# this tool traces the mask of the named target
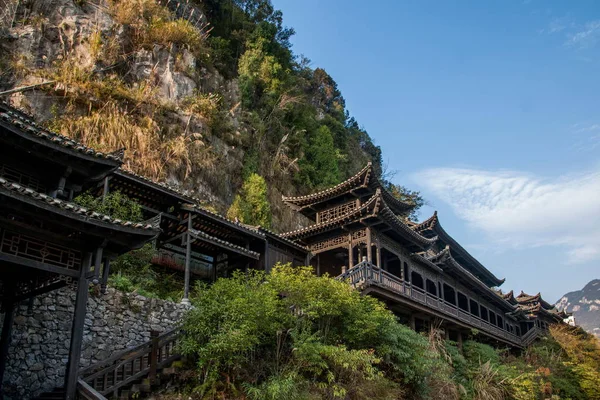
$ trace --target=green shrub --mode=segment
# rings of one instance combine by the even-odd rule
[[[120,220],[135,222],[141,222],[143,219],[142,210],[139,204],[125,195],[117,191],[107,194],[104,198],[100,197],[95,197],[88,193],[83,193],[74,199],[75,203],[92,211],[107,215]]]
[[[234,199],[234,201],[227,213],[227,217],[231,219],[236,219],[243,223],[253,225],[259,225],[268,229],[271,227],[271,209],[268,199],[266,182],[263,177],[255,173],[251,173],[244,183],[239,194]]]
[[[201,395],[221,396],[243,389],[250,398],[286,398],[292,392],[302,399],[308,393],[319,398],[390,399],[402,392],[400,386],[384,376],[385,370],[394,370],[397,377],[410,373],[409,381],[425,370],[410,371],[411,366],[417,368],[420,363],[415,360],[407,366],[401,362],[408,360],[409,347],[419,342],[425,352],[424,339],[417,334],[399,325],[394,316],[378,300],[362,295],[345,283],[328,277],[316,277],[310,268],[292,268],[288,266],[276,266],[268,277],[263,272],[235,273],[231,279],[220,279],[211,287],[202,286],[192,300],[195,308],[188,313],[184,323],[185,335],[181,348],[185,355],[196,357],[199,374],[202,378],[196,390]],[[404,349],[408,356],[400,359],[395,348],[405,337],[409,338]]]

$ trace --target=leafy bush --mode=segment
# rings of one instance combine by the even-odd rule
[[[185,335],[182,346],[183,353],[196,358],[200,379],[196,391],[204,396],[226,395],[243,390],[250,398],[306,398],[309,394],[318,398],[388,399],[397,398],[403,393],[400,382],[413,382],[425,380],[420,374],[429,374],[422,361],[409,356],[415,348],[427,358],[427,344],[423,337],[399,324],[389,310],[377,300],[359,293],[344,282],[327,277],[316,277],[310,268],[292,268],[288,266],[277,266],[268,277],[263,272],[235,273],[231,279],[220,279],[211,287],[202,286],[192,300],[195,308],[188,313],[184,325]]]
[[[156,255],[156,251],[151,244],[147,244],[140,249],[129,252],[117,258],[111,265],[111,276],[109,280],[109,284],[119,290],[127,292],[135,292],[146,297],[152,297],[175,301],[179,301],[183,295],[183,280],[176,272],[155,267],[151,263],[152,258]]]
[[[134,222],[141,222],[143,218],[142,215],[142,210],[139,204],[125,195],[117,191],[115,191],[106,195],[104,198],[85,193],[80,195],[74,199],[75,203],[92,211],[107,215],[117,219]]]
[[[263,177],[255,173],[251,173],[244,183],[239,194],[234,199],[234,201],[227,213],[228,218],[233,219],[237,219],[243,223],[253,225],[259,225],[268,229],[271,227],[271,210],[267,195],[267,186]]]

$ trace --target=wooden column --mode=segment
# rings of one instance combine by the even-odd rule
[[[367,255],[366,255],[368,263],[372,263],[372,243],[371,230],[370,228],[366,228],[366,249]]]
[[[317,276],[321,276],[320,269],[320,254],[318,254],[317,257]]]
[[[11,340],[12,328],[14,320],[15,305],[14,300],[14,289],[16,284],[13,282],[6,282],[10,284],[4,289],[8,291],[3,299],[4,311],[4,318],[0,340],[0,397],[3,393],[3,388],[2,384],[6,367],[7,358]]]
[[[191,213],[188,213],[187,227],[186,240],[186,254],[185,261],[184,284],[184,294],[183,298],[181,302],[185,304],[190,304],[189,297],[190,276],[191,254],[191,247],[192,239],[190,235],[190,231],[192,230],[192,217]]]
[[[105,199],[109,192],[109,178],[107,175],[104,179],[103,186],[102,199],[103,203]]]
[[[416,323],[415,316],[412,314],[411,313],[409,320],[409,325],[410,327],[413,331],[416,330]]]
[[[94,285],[99,283],[99,278],[100,270],[102,262],[103,251],[103,247],[99,247],[96,251],[95,253],[94,262],[94,276],[93,281]]]
[[[265,273],[266,273],[270,272],[269,259],[269,244],[267,240],[265,240],[264,253],[264,269]],[[308,259],[308,254],[307,256],[307,261]]]
[[[460,329],[457,333],[457,345],[458,347],[462,352],[463,344],[462,331],[461,333]]]
[[[103,272],[102,276],[101,289],[101,293],[104,294],[106,293],[108,277],[109,277],[110,267],[110,259],[106,258],[104,260]]]
[[[74,400],[76,397],[76,391],[83,336],[84,325],[88,295],[89,290],[86,275],[90,269],[92,260],[92,252],[87,252],[83,260],[77,284],[77,292],[71,332],[69,356],[65,376],[65,384],[66,400]]]
[[[376,243],[376,265],[381,268],[382,267],[381,262],[381,251],[380,246],[378,240]]]
[[[350,268],[351,268],[355,265],[353,257],[353,250],[352,239],[352,235],[351,232],[348,236],[348,257],[349,263],[348,261],[349,267]]]

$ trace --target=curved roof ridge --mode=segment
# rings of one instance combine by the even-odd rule
[[[489,287],[484,283],[476,276],[465,268],[452,256],[449,244],[438,254],[445,253],[444,261],[448,260],[451,262],[452,266],[460,270],[461,272],[475,281],[483,288],[490,293],[492,293],[497,297],[499,301],[504,302],[509,308],[513,309],[516,307],[501,296],[493,289]]]
[[[438,215],[437,210],[435,210],[432,216],[425,220],[420,223],[415,224],[412,228],[417,231],[428,230],[426,229],[431,229],[436,225],[439,223]]]
[[[431,217],[419,224],[411,228],[417,232],[423,232],[429,230],[436,234],[443,241],[452,246],[452,250],[460,254],[470,264],[477,270],[481,271],[482,275],[486,278],[495,286],[499,286],[506,281],[498,277],[484,266],[473,256],[445,231],[441,225],[437,211],[435,211]]]
[[[65,212],[72,217],[95,223],[98,222],[113,225],[120,228],[124,228],[142,231],[151,231],[157,234],[160,230],[160,215],[145,221],[139,222],[135,222],[123,220],[93,211],[87,209],[74,203],[54,198],[45,194],[37,192],[30,188],[7,180],[0,176],[0,189],[4,189],[21,197],[29,199],[41,205],[48,205],[54,208],[58,211]]]
[[[310,231],[316,228],[322,228],[327,227],[333,225],[342,220],[350,218],[355,215],[359,214],[366,210],[374,205],[373,210],[379,205],[378,201],[380,198],[380,192],[378,191],[366,202],[358,208],[347,214],[342,215],[336,218],[329,220],[322,224],[314,224],[310,226],[287,232],[280,234],[281,237],[287,238],[291,236]]]
[[[380,204],[382,205],[382,214],[393,221],[397,226],[415,240],[415,242],[425,247],[431,246],[433,244],[438,240],[438,237],[436,236],[432,238],[427,238],[423,236],[416,232],[404,222],[391,210],[386,202],[382,197],[382,193],[380,189],[379,188],[376,194],[381,198]]]
[[[325,201],[336,197],[353,188],[369,188],[372,190],[380,189],[383,197],[386,201],[397,213],[401,213],[410,209],[411,205],[400,200],[393,196],[385,187],[379,176],[375,175],[373,168],[373,164],[370,160],[366,166],[354,175],[342,182],[336,185],[318,192],[301,196],[286,196],[282,195],[282,200],[291,207],[298,210],[303,208],[318,201]]]
[[[160,182],[135,172],[134,172],[121,167],[114,172],[115,175],[121,175],[130,178],[138,179],[146,184],[154,185],[175,195],[180,197],[188,202],[201,203],[200,199],[194,196],[186,194],[178,188],[165,182]]]
[[[51,131],[36,123],[31,115],[3,101],[0,105],[0,120],[8,123],[14,126],[27,135],[31,135],[43,140],[50,144],[54,144],[77,152],[81,154],[122,164],[124,157],[124,149],[119,149],[112,152],[101,152],[85,145],[79,141],[55,132]]]
[[[286,203],[296,204],[297,203],[304,203],[305,201],[314,199],[322,197],[326,197],[349,185],[353,183],[360,178],[364,176],[364,185],[368,184],[368,180],[372,172],[372,163],[373,162],[369,161],[366,166],[354,175],[350,177],[344,181],[336,185],[318,192],[307,195],[299,196],[286,196],[282,195],[282,200]]]

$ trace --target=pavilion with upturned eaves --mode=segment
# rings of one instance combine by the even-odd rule
[[[309,219],[313,224],[281,235],[309,249],[311,253],[311,263],[318,274],[327,274],[347,280],[356,287],[385,301],[396,314],[413,328],[420,329],[441,322],[448,336],[460,343],[464,334],[476,329],[490,340],[521,348],[547,327],[547,314],[559,321],[561,316],[550,305],[523,295],[512,301],[495,289],[503,284],[504,280],[497,277],[466,250],[442,228],[437,213],[419,224],[402,217],[412,207],[393,196],[386,188],[370,164],[345,181],[331,188],[310,195],[282,198],[286,204]]]

